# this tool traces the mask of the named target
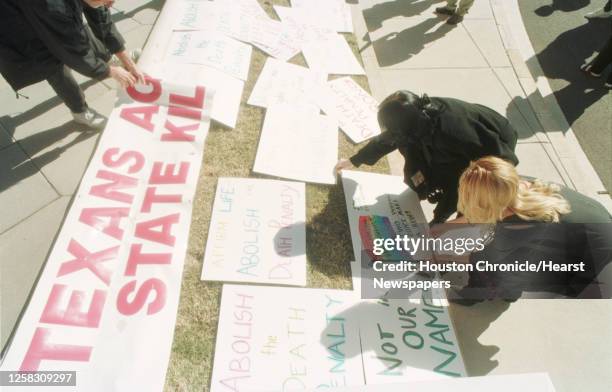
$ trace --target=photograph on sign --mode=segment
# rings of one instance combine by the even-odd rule
[[[247,103],[254,106],[266,107],[278,104],[292,104],[297,105],[305,103],[316,104],[320,87],[327,80],[327,75],[323,73],[314,72],[304,67],[289,63],[286,63],[273,58],[268,58],[255,84]]]
[[[304,183],[261,179],[231,178],[219,178],[216,192],[203,262],[202,280],[261,283],[302,286],[306,285],[305,193]]]
[[[209,66],[219,70],[239,79],[246,80],[248,76],[252,51],[251,46],[219,33],[207,31],[194,31],[190,32],[173,32],[167,52],[167,60],[173,62],[178,63],[199,64]]]
[[[316,42],[312,41],[302,44],[302,52],[310,69],[328,74],[341,75],[365,75],[365,71],[358,60],[344,37],[338,34],[330,35],[324,40]]]
[[[235,390],[243,392],[258,391],[300,390],[307,388],[328,388],[342,386],[364,385],[357,318],[339,318],[335,316],[354,305],[355,299],[351,291],[336,290],[235,285],[223,285],[210,392]]]
[[[381,133],[377,118],[378,110],[378,102],[362,88],[350,77],[342,77],[330,81],[322,87],[318,102],[321,109],[328,115],[337,120],[342,131],[355,143],[360,143]]]
[[[320,115],[318,109],[314,106],[275,105],[267,109],[253,170],[258,173],[312,183],[335,184],[336,180],[334,170],[338,154],[338,140],[337,123],[326,116]]]

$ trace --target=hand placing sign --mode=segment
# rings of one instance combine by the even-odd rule
[[[340,159],[336,165],[334,169],[336,174],[339,174],[342,170],[349,169],[350,169],[354,167],[350,160],[346,159]]]

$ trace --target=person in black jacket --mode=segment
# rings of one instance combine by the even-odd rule
[[[90,78],[101,80],[111,77],[116,80],[124,87],[131,86],[138,80],[144,81],[144,77],[125,50],[124,41],[112,21],[108,7],[114,2],[109,0],[3,0],[0,3],[0,72],[15,91],[46,79],[57,94],[71,110],[75,121],[97,128],[103,127],[105,119],[87,106],[84,95],[70,71],[72,69]],[[126,69],[108,64],[114,53]],[[88,26],[83,23],[83,14],[88,22]]]
[[[364,164],[374,164],[385,155],[397,149],[405,158],[404,173],[404,182],[417,192],[421,200],[427,199],[432,203],[437,203],[432,224],[444,222],[456,211],[458,196],[457,192],[459,177],[470,162],[483,156],[492,155],[505,159],[516,165],[518,160],[514,152],[517,140],[517,133],[505,118],[493,110],[481,105],[469,103],[456,99],[418,96],[408,91],[398,91],[385,99],[379,106],[378,121],[383,132],[372,140],[349,160],[340,160],[336,166],[336,171]]]

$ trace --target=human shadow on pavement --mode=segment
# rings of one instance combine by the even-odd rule
[[[552,4],[542,6],[534,11],[538,16],[545,17],[549,16],[556,11],[567,12],[572,12],[578,10],[587,6],[590,4],[590,0],[552,0]]]
[[[424,48],[426,44],[430,43],[444,36],[456,26],[447,24],[435,17],[423,21],[398,33],[394,32],[386,35],[372,42],[372,44],[379,66],[383,67],[395,65],[407,60],[421,52]],[[435,26],[441,23],[436,29],[430,32]]]
[[[570,126],[594,103],[607,94],[609,90],[603,87],[603,80],[588,77],[579,69],[585,60],[593,56],[595,51],[599,50],[610,33],[609,23],[586,22],[582,25],[561,34],[545,48],[526,62],[530,70],[538,69],[536,64],[540,65],[545,77],[549,79],[559,79],[567,81],[567,85],[553,92]],[[563,128],[564,133],[568,130]]]
[[[444,0],[396,0],[376,4],[369,8],[363,10],[363,15],[366,25],[368,31],[371,32],[381,28],[384,21],[397,16],[408,17],[418,15],[427,10],[434,4]]]
[[[146,9],[151,9],[155,11],[161,11],[162,8],[166,0],[152,0],[135,8],[126,12],[116,8],[117,7],[112,7],[114,11],[111,18],[114,23],[117,23],[126,19],[132,18],[140,12]]]

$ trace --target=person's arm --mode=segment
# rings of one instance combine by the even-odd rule
[[[369,141],[367,145],[362,148],[354,155],[350,158],[350,162],[356,167],[358,167],[362,164],[373,165],[384,156],[395,150],[397,147],[394,142],[388,141],[392,138],[385,132]]]
[[[111,14],[108,8],[104,7],[95,8],[91,7],[85,3],[83,3],[83,13],[93,33],[104,45],[111,53],[116,54],[125,51],[125,41],[124,39],[117,29],[111,18]]]

